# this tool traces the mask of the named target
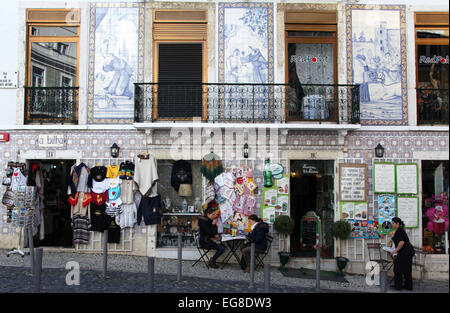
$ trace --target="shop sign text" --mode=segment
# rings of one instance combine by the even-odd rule
[[[41,134],[38,138],[38,144],[40,148],[61,148],[65,146],[66,142],[66,138],[64,134],[51,134],[45,135]]]

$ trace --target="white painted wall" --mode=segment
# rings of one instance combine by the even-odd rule
[[[19,69],[17,61],[18,25],[18,2],[14,1],[2,1],[0,5],[0,71],[4,70],[9,71],[18,71],[19,79],[24,74],[23,69]],[[17,89],[0,89],[0,128],[3,125],[14,125],[16,122],[16,99]]]

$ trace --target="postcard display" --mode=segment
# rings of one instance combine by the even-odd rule
[[[350,238],[359,238],[372,239],[379,238],[379,234],[376,221],[368,220],[368,204],[366,200],[366,164],[339,164],[340,184],[339,194],[340,200],[340,213],[341,219],[345,220],[350,223],[352,232],[351,230]]]
[[[288,213],[289,195],[289,177],[287,174],[283,174],[278,180],[274,176],[273,182],[274,182],[272,187],[263,187],[263,202],[261,205],[261,217],[265,223],[273,223],[277,216],[283,215]]]
[[[413,163],[374,162],[374,191],[377,195],[378,205],[378,226],[381,235],[388,234],[394,230],[392,226],[392,218],[397,216],[405,222],[405,228],[415,228],[419,226],[418,222],[419,218],[419,200],[417,196],[418,192],[418,165]]]

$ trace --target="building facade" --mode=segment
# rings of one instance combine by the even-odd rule
[[[323,269],[336,270],[336,256],[349,257],[348,272],[363,273],[370,257],[366,243],[389,241],[389,218],[383,214],[385,197],[390,199],[394,212],[408,221],[407,231],[414,246],[429,250],[425,274],[430,278],[448,277],[448,232],[438,233],[428,230],[430,208],[448,206],[448,1],[294,1],[199,1],[22,1],[2,6],[0,17],[1,36],[5,44],[2,50],[0,96],[3,112],[0,118],[0,131],[5,139],[0,145],[0,175],[5,177],[8,162],[40,163],[47,171],[48,196],[43,216],[45,232],[42,244],[58,250],[102,251],[102,233],[91,232],[89,245],[72,245],[70,222],[62,211],[67,210],[65,185],[72,164],[82,162],[91,167],[97,164],[117,165],[147,151],[156,158],[159,178],[158,193],[180,208],[184,199],[171,188],[171,169],[175,160],[187,160],[193,169],[192,193],[186,198],[189,205],[205,200],[206,180],[200,173],[201,159],[212,151],[221,157],[225,168],[252,167],[256,186],[254,212],[270,221],[270,215],[290,215],[296,222],[294,232],[285,243],[271,226],[274,240],[267,258],[278,265],[278,252],[286,248],[292,255],[290,267],[312,266],[316,260],[302,244],[304,233],[302,221],[307,212],[314,211],[320,218],[320,243]],[[164,214],[162,225],[143,225],[122,229],[120,243],[110,245],[109,252],[175,258],[176,249],[167,221],[195,227],[196,214],[173,213]],[[290,190],[285,210],[266,207],[263,171],[266,158],[284,167]],[[6,206],[0,212],[0,248],[17,247],[21,229],[9,221]],[[331,234],[332,223],[343,218],[351,222],[353,233],[347,241],[336,241]],[[183,257],[195,259],[197,255],[193,240],[187,239]],[[120,148],[119,158],[111,157],[111,147],[115,142]],[[385,149],[382,156],[375,156],[375,147],[379,144]],[[243,157],[244,143],[248,143],[248,158]]]

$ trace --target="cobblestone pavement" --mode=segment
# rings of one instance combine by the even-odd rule
[[[138,293],[147,292],[147,257],[120,255],[108,255],[108,268],[107,279],[103,279],[103,254],[96,254],[57,252],[49,252],[44,250],[41,292],[56,293],[86,292],[101,293]],[[249,273],[243,273],[237,265],[228,265],[223,269],[208,269],[200,262],[192,268],[193,261],[183,261],[182,272],[182,280],[177,283],[177,260],[165,259],[155,259],[155,292],[170,293],[258,293],[264,291],[264,275],[261,269],[255,273],[255,289],[249,289],[250,277]],[[0,293],[33,292],[33,278],[31,274],[29,254],[23,258],[17,255],[6,256],[6,250],[0,250]],[[302,279],[283,276],[276,268],[271,267],[271,293],[315,293],[315,279]],[[365,277],[361,275],[345,275],[347,283],[321,280],[321,292],[356,292],[375,293],[379,292],[379,286],[368,286],[365,281]],[[414,292],[429,293],[449,293],[448,281],[443,282],[433,281],[414,281]],[[65,268],[68,261],[77,261],[80,266],[80,286],[66,286],[66,275],[70,272]],[[387,290],[393,293],[399,291]]]

